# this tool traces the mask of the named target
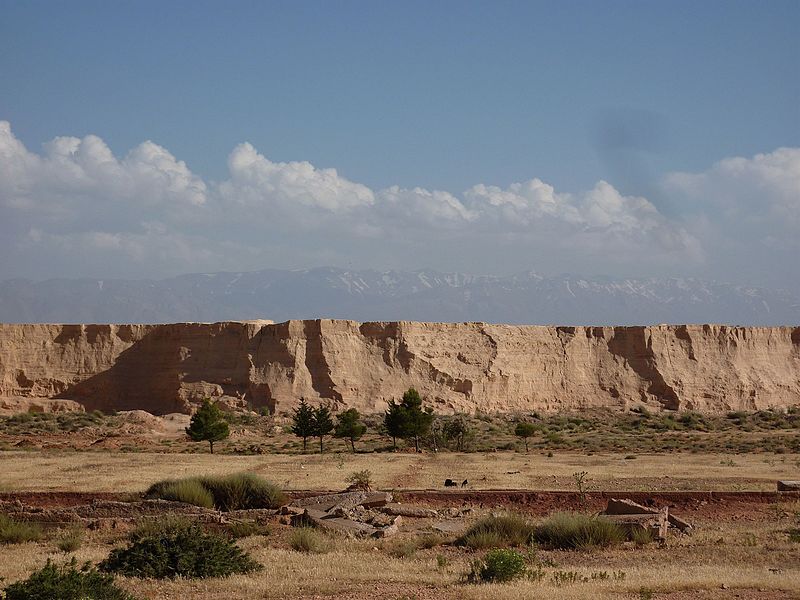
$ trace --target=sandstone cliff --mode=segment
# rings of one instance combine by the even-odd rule
[[[203,396],[223,397],[232,402],[287,412],[302,397],[369,412],[383,410],[387,399],[399,397],[409,387],[414,386],[439,411],[493,412],[578,410],[593,407],[621,408],[641,403],[673,409],[714,412],[800,405],[800,327],[735,327],[712,325],[633,327],[557,327],[492,325],[480,323],[357,322],[318,320],[274,324],[267,322],[186,323],[163,325],[0,325],[0,396],[58,398],[78,401],[88,409],[119,410],[143,409],[154,413],[187,412]]]

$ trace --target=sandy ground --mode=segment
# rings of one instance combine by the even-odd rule
[[[0,491],[31,490],[134,492],[144,489],[157,480],[195,475],[248,471],[264,476],[288,490],[334,490],[346,487],[346,477],[353,472],[366,469],[372,472],[374,484],[381,489],[440,489],[445,479],[468,480],[468,489],[507,489],[576,490],[575,472],[587,471],[588,489],[645,491],[718,490],[774,491],[776,479],[800,479],[800,455],[779,455],[671,454],[637,455],[603,454],[587,455],[559,453],[552,456],[512,452],[417,454],[401,453],[277,455],[238,456],[234,455],[84,452],[57,451],[0,451]]]
[[[599,492],[627,490],[632,494],[644,493],[658,505],[670,504],[672,511],[697,526],[692,535],[671,534],[665,545],[625,546],[604,550],[572,552],[537,550],[536,557],[544,566],[544,578],[501,585],[466,585],[461,581],[471,562],[484,553],[444,544],[398,556],[395,547],[424,533],[431,523],[407,518],[399,536],[385,540],[352,540],[334,536],[328,554],[306,554],[291,550],[288,540],[292,529],[275,518],[268,536],[252,536],[239,541],[266,568],[255,574],[203,581],[164,581],[121,579],[121,584],[139,598],[154,600],[249,600],[279,598],[326,599],[446,600],[467,599],[517,600],[539,598],[562,600],[593,599],[665,599],[782,600],[800,597],[800,543],[790,541],[788,530],[800,526],[800,497],[774,494],[724,494],[744,490],[774,492],[776,479],[800,479],[800,455],[749,454],[745,455],[676,453],[648,455],[555,453],[551,458],[541,453],[497,452],[479,454],[339,453],[296,455],[282,454],[245,456],[197,454],[52,450],[0,451],[0,498],[44,507],[91,503],[94,498],[125,497],[165,478],[244,471],[257,473],[300,495],[310,490],[343,490],[348,474],[365,469],[372,471],[375,488],[396,490],[402,501],[435,508],[470,506],[473,515],[460,524],[494,511],[515,510],[538,520],[557,510],[599,511],[605,500]],[[27,576],[50,558],[60,561],[66,557],[55,549],[56,529],[39,542],[0,546],[0,576],[10,582]],[[100,561],[116,545],[125,544],[124,529],[88,531],[84,546],[74,554],[78,560]],[[573,473],[585,471],[589,494],[586,503],[580,502]],[[557,584],[555,573],[571,571],[589,579],[589,583]],[[468,487],[445,491],[443,479],[469,480]],[[717,494],[703,494],[696,491],[717,490]]]
[[[686,504],[679,513],[696,525],[691,536],[671,532],[665,545],[634,546],[630,544],[603,550],[579,551],[535,551],[544,574],[540,580],[526,580],[504,585],[465,585],[462,581],[470,562],[484,553],[446,544],[398,555],[396,549],[425,530],[429,520],[406,519],[397,537],[380,540],[357,540],[331,536],[329,553],[307,554],[290,550],[288,540],[293,528],[274,519],[268,536],[251,536],[238,543],[266,568],[251,575],[201,581],[121,579],[121,584],[139,597],[154,600],[209,600],[289,598],[324,599],[335,597],[355,600],[380,599],[471,599],[518,600],[530,598],[576,599],[591,598],[688,600],[694,598],[774,600],[800,597],[800,544],[789,541],[786,533],[800,511],[800,501],[795,496],[787,501],[751,504],[736,502]],[[0,576],[12,581],[24,577],[49,559],[63,560],[53,546],[59,531],[51,531],[42,542],[1,547]],[[124,530],[89,530],[83,547],[74,554],[78,560],[100,561],[113,547],[124,543]],[[474,517],[461,520],[463,526],[492,510],[521,508],[495,494],[487,493],[487,507],[474,503]],[[558,585],[553,578],[557,572],[574,572],[590,581]],[[441,507],[441,498],[431,504],[420,494],[414,500],[416,504]],[[604,573],[606,578],[592,578]]]

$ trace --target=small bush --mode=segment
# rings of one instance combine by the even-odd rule
[[[457,545],[469,546],[476,549],[481,548],[508,546],[522,546],[528,544],[534,529],[527,519],[517,514],[510,513],[505,515],[485,517],[474,524],[456,541]]]
[[[474,531],[465,535],[457,541],[457,545],[463,545],[476,550],[502,547],[509,545],[505,537],[500,533],[496,531]]]
[[[265,536],[270,534],[270,530],[268,526],[252,522],[235,522],[229,524],[227,527],[227,531],[232,538],[236,539],[259,535]]]
[[[420,547],[417,540],[412,539],[396,540],[388,549],[388,553],[395,558],[409,558],[413,556]]]
[[[16,521],[5,515],[0,515],[0,543],[5,544],[13,544],[37,541],[42,537],[42,528],[39,524],[20,521]]]
[[[187,503],[192,505],[210,509],[214,508],[214,498],[209,490],[197,479],[184,479],[170,482],[160,488],[158,496],[160,499]]]
[[[146,492],[146,497],[182,501],[201,506],[227,511],[243,509],[270,508],[277,508],[286,502],[286,497],[277,486],[253,474],[247,473],[239,473],[226,476],[189,478],[178,480],[166,480],[155,483]]]
[[[422,535],[400,540],[395,540],[387,549],[388,554],[397,558],[407,558],[413,556],[417,550],[434,548],[446,542],[446,538],[440,534],[436,533],[427,533]]]
[[[483,560],[473,561],[467,580],[471,582],[508,582],[524,575],[527,569],[525,557],[518,552],[508,549],[493,549],[486,554]]]
[[[551,581],[556,587],[579,583],[588,583],[590,579],[576,571],[566,571],[560,570],[554,572],[551,577]]]
[[[311,527],[301,527],[295,529],[290,536],[289,543],[292,549],[301,552],[321,554],[327,552],[330,548],[328,541],[319,533]]]
[[[344,480],[350,484],[350,488],[358,490],[369,491],[371,490],[372,480],[372,472],[369,470],[363,470],[361,471],[353,472]]]
[[[161,579],[179,577],[193,578],[222,577],[237,573],[247,573],[262,567],[225,536],[206,532],[201,527],[177,521],[163,523],[151,523],[134,531],[131,535],[131,544],[126,548],[112,550],[108,558],[100,563],[99,568],[103,571],[134,577]]]
[[[129,541],[136,541],[147,538],[165,535],[174,530],[191,526],[191,522],[184,517],[180,516],[168,515],[168,516],[140,521],[137,525],[128,535]]]
[[[428,549],[436,547],[446,542],[446,538],[442,535],[437,533],[429,533],[421,536],[417,538],[417,545],[422,549]]]
[[[79,569],[74,558],[68,563],[59,567],[49,561],[43,568],[35,572],[26,580],[14,583],[5,588],[5,600],[45,600],[49,599],[70,600],[135,600],[135,598],[116,586],[113,576],[100,573],[87,562]]]
[[[83,529],[78,527],[72,527],[64,532],[56,541],[56,546],[61,552],[68,553],[77,551],[82,545],[84,533]]]
[[[655,535],[651,529],[647,529],[635,528],[630,533],[630,538],[636,546],[642,546],[646,545],[655,541]]]
[[[624,531],[616,524],[604,518],[578,513],[557,513],[536,527],[532,537],[535,542],[545,547],[559,549],[579,549],[597,547],[607,547],[622,542],[626,538]]]

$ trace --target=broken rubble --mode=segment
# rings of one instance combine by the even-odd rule
[[[459,535],[466,530],[466,524],[461,521],[439,521],[432,524],[431,527],[436,531],[450,535]]]
[[[628,499],[619,499],[611,498],[608,502],[606,510],[602,514],[608,517],[623,516],[646,515],[658,515],[664,511],[666,522],[683,532],[687,532],[693,528],[688,522],[672,514],[665,508],[660,510],[645,506]],[[663,539],[663,535],[659,534],[659,539]],[[659,521],[658,526],[660,532],[661,526]],[[619,521],[622,519],[611,519]]]
[[[668,514],[668,510],[666,507],[659,511],[652,513],[618,514],[604,515],[605,518],[615,523],[625,531],[630,539],[636,531],[649,531],[654,539],[659,540],[664,540],[666,536],[668,524],[667,518]]]
[[[348,492],[315,496],[294,500],[289,506],[304,508],[313,508],[318,510],[329,511],[336,507],[341,507],[345,508],[359,506],[363,506],[369,508],[382,506],[392,501],[392,495],[388,492],[367,492],[360,491],[356,492]]]
[[[387,537],[397,532],[400,516],[393,517],[370,509],[382,507],[392,501],[392,495],[387,492],[365,492],[361,491],[317,496],[295,500],[288,506],[281,508],[281,514],[290,516],[290,523],[295,526],[313,526],[336,531],[358,537]]]
[[[628,499],[613,499],[609,499],[607,507],[603,514],[607,515],[644,514],[656,514],[660,510],[645,506]],[[667,519],[669,524],[684,532],[692,529],[691,524],[668,511]]]
[[[438,516],[437,511],[427,508],[408,505],[404,505],[399,503],[389,503],[379,509],[382,512],[389,515],[393,515],[417,518],[434,518]]]

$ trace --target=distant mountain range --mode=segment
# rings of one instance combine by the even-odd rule
[[[626,279],[574,277],[569,275],[544,277],[531,272],[507,277],[479,276],[429,271],[405,272],[317,268],[306,270],[266,270],[237,273],[190,274],[161,280],[85,279],[55,279],[39,282],[17,279],[0,282],[0,322],[102,322],[147,323],[267,319],[278,322],[290,319],[336,318],[363,321],[387,321],[402,320],[454,322],[473,321],[519,324],[617,325],[671,323],[725,323],[745,325],[800,325],[800,296],[788,292],[694,279],[668,278]]]

